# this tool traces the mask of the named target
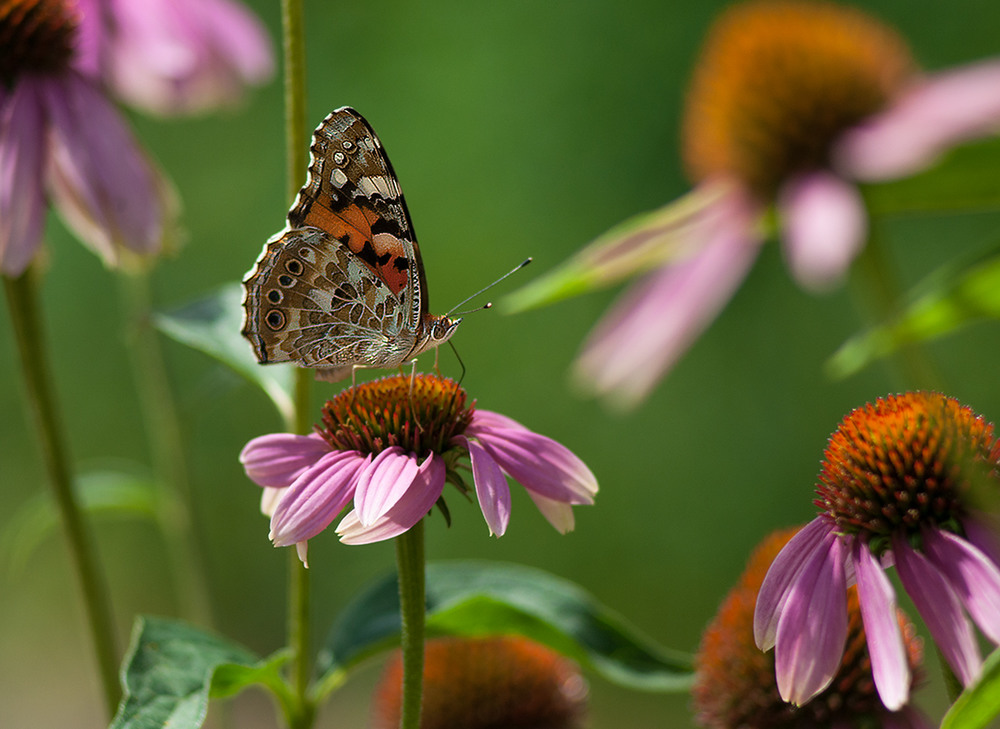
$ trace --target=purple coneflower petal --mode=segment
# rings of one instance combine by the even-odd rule
[[[778,622],[789,593],[805,565],[810,562],[814,553],[825,548],[825,541],[831,530],[829,521],[824,516],[818,516],[796,533],[777,556],[766,574],[759,591],[754,616],[754,635],[757,646],[764,651],[770,650],[775,644]]]
[[[395,504],[392,508],[369,526],[362,525],[357,508],[348,513],[336,528],[342,543],[354,545],[371,543],[393,538],[407,531],[423,518],[433,507],[443,490],[445,483],[446,468],[443,460],[432,453],[420,466],[410,488]]]
[[[921,712],[912,707],[908,706],[899,711],[889,713],[882,715],[882,729],[934,729],[935,725],[930,722]]]
[[[803,287],[815,290],[822,290],[837,282],[841,278],[864,243],[867,232],[867,220],[864,204],[856,187],[830,172],[816,171],[793,178],[782,189],[778,200],[787,262],[796,279]]]
[[[981,671],[982,661],[971,626],[963,614],[960,601],[948,581],[926,557],[911,548],[905,539],[895,536],[893,540],[893,549],[898,574],[903,585],[926,624],[938,647],[963,685],[969,685],[975,681]]]
[[[545,518],[559,533],[565,534],[573,530],[575,526],[575,519],[572,508],[569,504],[544,497],[528,489],[528,495]]]
[[[355,509],[363,526],[371,526],[377,519],[385,514],[410,489],[418,470],[416,456],[397,446],[393,446],[382,451],[360,475],[355,496]]]
[[[40,245],[45,213],[46,200],[41,172],[44,168],[46,135],[42,104],[35,90],[33,79],[24,78],[11,91],[0,87],[0,272],[9,276],[18,276],[24,272],[33,259]]]
[[[57,207],[83,241],[89,245],[110,265],[120,265],[123,249],[142,255],[156,254],[162,243],[164,206],[160,181],[118,112],[93,83],[73,72],[63,78],[46,80],[43,87],[46,107],[51,121],[52,140],[49,179]]]
[[[974,545],[952,533],[937,529],[925,529],[923,535],[925,552],[938,571],[946,577],[962,601],[969,614],[985,635],[995,644],[1000,644],[1000,568]]]
[[[796,705],[802,705],[829,685],[841,663],[847,634],[848,622],[844,565],[848,552],[840,538],[831,532],[824,538],[824,547],[814,551],[788,592],[777,627],[775,646],[775,667],[778,689],[782,699]]]
[[[262,490],[260,504],[260,510],[262,514],[268,517],[272,517],[282,496],[287,492],[285,488],[263,487]]]
[[[459,436],[453,439],[467,449],[469,453],[473,474],[473,478],[480,507],[492,535],[501,536],[505,533],[510,518],[511,504],[510,490],[505,476],[496,462],[480,444],[463,436]]]
[[[616,403],[628,408],[645,397],[656,383],[719,313],[745,276],[757,254],[759,240],[754,228],[759,211],[745,200],[743,192],[737,189],[717,201],[716,214],[705,224],[710,226],[704,247],[690,258],[651,274],[627,292],[589,335],[576,365],[576,373],[585,385],[602,394],[614,395]]]
[[[928,77],[917,84],[886,111],[844,135],[835,153],[835,161],[841,170],[852,177],[872,181],[892,179],[907,176],[927,167],[944,151],[957,143],[985,135],[1000,128],[1000,61],[994,59]]]
[[[971,516],[963,519],[962,526],[968,540],[989,558],[995,564],[1000,566],[1000,543],[997,539],[996,532],[983,524],[980,516]]]
[[[277,433],[257,437],[248,442],[241,452],[239,458],[249,478],[257,484],[264,487],[279,488],[287,487],[316,462],[324,454],[331,452],[331,448],[319,434],[312,434],[305,436],[286,433]]]
[[[272,517],[270,537],[275,546],[286,546],[308,540],[326,528],[354,496],[359,474],[370,462],[369,457],[364,457],[356,451],[332,451],[318,459],[314,465],[301,474],[282,497]]]
[[[505,427],[498,418],[483,418],[480,411],[476,411],[471,424],[466,430],[466,435],[476,439],[503,470],[527,489],[554,500],[574,504],[592,504],[594,495],[598,488],[596,480],[592,473],[582,461],[566,447],[552,439],[529,430],[516,423],[514,427]]]
[[[870,657],[874,681],[883,705],[891,711],[897,711],[908,702],[911,679],[907,654],[897,617],[895,594],[891,584],[880,563],[860,539],[854,539],[852,553],[856,570],[858,598]]]

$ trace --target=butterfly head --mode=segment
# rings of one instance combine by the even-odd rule
[[[428,335],[427,348],[435,347],[449,340],[453,335],[462,321],[462,318],[453,318],[447,315],[441,316],[435,316],[431,315],[428,323],[427,332]]]

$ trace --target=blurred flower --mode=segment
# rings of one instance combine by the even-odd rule
[[[148,256],[160,251],[171,200],[167,186],[148,160],[115,107],[105,96],[99,83],[80,70],[78,17],[71,6],[58,0],[0,0],[0,36],[4,49],[0,67],[0,273],[16,277],[25,271],[40,249],[47,203],[50,198],[75,233],[109,265],[119,266],[133,255]]]
[[[424,691],[420,726],[424,729],[490,729],[513,727],[556,729],[573,729],[581,726],[588,687],[576,665],[548,648],[521,637],[473,638],[441,638],[428,641],[425,648]],[[402,688],[402,655],[397,651],[389,661],[374,694],[373,707],[373,729],[394,729],[399,726]]]
[[[100,79],[123,101],[147,112],[163,115],[191,114],[238,102],[246,85],[262,83],[272,75],[273,65],[268,36],[259,21],[239,3],[226,0],[74,0],[81,15],[82,70]]]
[[[639,272],[656,269],[621,299],[588,338],[576,367],[582,383],[626,406],[640,401],[717,315],[746,276],[766,235],[767,209],[776,205],[785,255],[796,281],[810,289],[823,289],[838,281],[867,239],[867,215],[854,181],[880,181],[909,175],[931,165],[948,147],[1000,128],[1000,61],[991,61],[940,74],[920,75],[904,41],[895,31],[855,9],[824,2],[757,0],[734,6],[722,14],[709,33],[691,82],[683,122],[683,156],[690,176],[698,185],[689,196],[611,230],[552,274],[514,294],[509,308],[522,310],[612,283]]]
[[[755,550],[737,584],[727,595],[715,617],[705,630],[696,659],[696,678],[692,694],[697,723],[712,729],[789,729],[821,727],[862,727],[879,726],[896,729],[930,727],[926,719],[909,706],[900,706],[891,711],[885,706],[874,689],[870,653],[856,590],[852,587],[846,594],[846,626],[847,646],[827,687],[802,706],[793,707],[783,701],[775,681],[775,655],[759,651],[753,641],[753,612],[764,575],[775,557],[798,529],[788,529],[772,533]],[[897,610],[886,619],[894,621],[903,637],[906,663],[912,674],[916,673],[922,658],[921,642],[902,611]]]
[[[306,541],[324,530],[350,501],[355,505],[336,529],[345,544],[362,544],[393,538],[413,527],[438,503],[444,510],[442,494],[446,479],[466,494],[469,490],[461,477],[459,459],[468,455],[478,502],[492,535],[503,536],[509,522],[511,502],[506,475],[521,483],[547,520],[563,534],[575,526],[571,505],[592,503],[598,484],[586,465],[565,447],[499,414],[466,407],[466,394],[454,381],[430,375],[398,375],[347,388],[323,408],[324,426],[311,435],[273,434],[251,439],[239,457],[250,479],[266,488],[261,506],[271,515],[271,538],[275,546],[296,545],[305,563]],[[269,489],[288,489],[280,497]]]
[[[968,685],[977,679],[983,665],[976,639],[963,607],[993,643],[1000,643],[1000,550],[979,506],[1000,497],[1000,447],[991,425],[953,399],[937,394],[919,392],[887,397],[850,413],[830,438],[818,484],[816,505],[824,510],[789,542],[773,563],[760,590],[754,622],[756,644],[765,651],[774,646],[779,689],[784,699],[802,704],[829,684],[841,660],[847,624],[844,593],[848,585],[856,582],[862,617],[869,642],[874,680],[883,704],[896,709],[906,703],[911,681],[903,635],[895,618],[895,595],[883,568],[894,563],[904,588],[923,618],[939,649],[963,684]]]

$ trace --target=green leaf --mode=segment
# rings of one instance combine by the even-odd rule
[[[997,180],[1000,167],[1000,138],[992,138],[985,141],[957,147],[945,156],[941,162],[925,172],[896,181],[865,186],[865,197],[872,215],[899,215],[911,213],[952,212],[976,212],[1000,209],[1000,185]]]
[[[664,649],[642,635],[576,585],[541,571],[512,564],[471,562],[430,563],[427,568],[427,634],[474,636],[502,634],[519,634],[546,645],[613,682],[634,689],[665,692],[688,690],[692,677],[692,664],[689,655]],[[399,609],[396,578],[392,576],[378,582],[348,606],[333,627],[318,661],[322,684],[334,684],[352,666],[382,650],[399,646]]]
[[[131,473],[101,470],[82,474],[77,477],[74,490],[82,511],[93,516],[122,515],[156,519],[157,499],[155,485],[145,476]],[[48,491],[41,491],[24,503],[9,517],[0,543],[0,562],[8,572],[16,573],[25,568],[37,548],[60,528],[60,517],[55,503]]]
[[[261,661],[245,647],[181,621],[146,616],[137,619],[130,648],[125,658],[123,681],[125,693],[110,729],[193,729],[202,725],[207,712],[209,699],[230,696],[252,684],[264,684],[279,693],[284,690],[278,668],[287,659],[282,655]]]
[[[915,288],[906,298],[908,302],[894,320],[882,324],[851,338],[838,349],[826,364],[827,372],[836,378],[842,378],[855,373],[875,360],[886,356],[908,344],[938,338],[978,321],[1000,318],[1000,256],[995,249],[970,261],[945,266]]]
[[[292,365],[280,364],[262,366],[256,361],[249,344],[241,335],[243,311],[242,304],[242,287],[238,284],[227,284],[209,295],[176,309],[155,315],[153,319],[156,326],[165,334],[179,342],[214,357],[262,389],[270,398],[283,418],[288,421],[293,410],[292,388],[293,370]]]
[[[977,682],[963,691],[943,719],[940,729],[981,729],[988,726],[1000,715],[1000,649],[996,649],[985,661],[982,674]]]
[[[603,234],[560,266],[509,295],[501,301],[501,308],[508,313],[517,313],[547,305],[613,284],[635,274],[644,272],[691,254],[691,243],[701,239],[706,217],[720,198],[729,193],[729,186],[724,183],[699,187],[682,197],[658,209],[631,217]]]

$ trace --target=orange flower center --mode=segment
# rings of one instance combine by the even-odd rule
[[[906,44],[896,32],[858,10],[820,2],[796,2],[789,0],[761,0],[732,7],[717,20],[708,36],[689,89],[683,126],[683,154],[690,175],[695,182],[721,175],[736,177],[764,200],[772,199],[782,181],[797,173],[827,166],[831,144],[844,130],[886,107],[915,70]]]
[[[62,0],[0,0],[0,65],[0,83],[10,89],[19,76],[28,72],[52,73],[61,71],[67,67],[73,51],[78,20]]]
[[[849,414],[829,440],[817,489],[816,505],[825,510],[842,532],[854,534],[861,533],[877,541],[870,545],[878,552],[884,539],[896,533],[917,537],[922,526],[942,526],[957,531],[971,500],[981,493],[995,499],[1000,490],[1000,443],[994,437],[992,425],[955,400],[936,393],[913,392],[880,399]]]
[[[399,446],[408,452],[423,455],[431,451],[440,454],[448,449],[451,438],[462,433],[470,423],[475,403],[466,408],[466,392],[454,381],[434,375],[419,374],[391,376],[348,388],[326,403],[323,409],[323,426],[316,429],[335,449],[377,454],[388,447]]]

